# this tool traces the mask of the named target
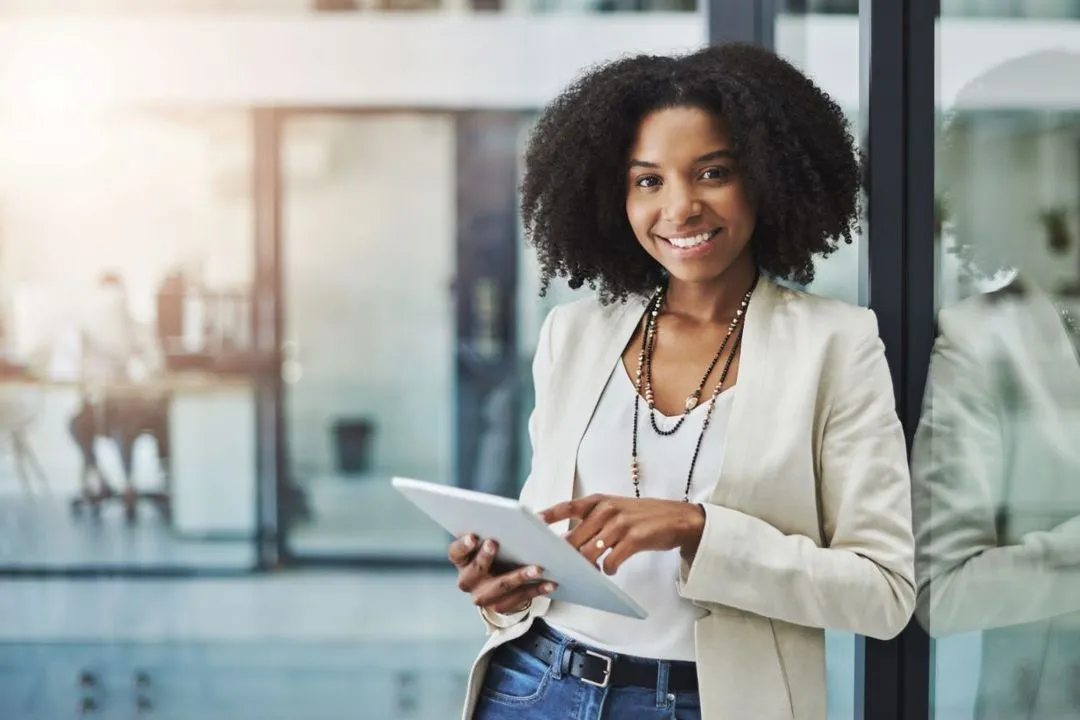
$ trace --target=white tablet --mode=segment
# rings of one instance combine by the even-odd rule
[[[647,612],[621,589],[595,565],[591,563],[534,513],[517,501],[489,494],[417,480],[397,477],[392,479],[392,485],[429,516],[455,537],[471,533],[482,539],[491,538],[500,543],[496,559],[502,570],[535,564],[544,570],[542,579],[558,583],[550,598],[640,619],[647,617]]]

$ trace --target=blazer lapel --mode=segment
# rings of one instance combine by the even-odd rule
[[[596,314],[594,320],[586,324],[581,333],[567,339],[576,346],[563,348],[560,354],[562,361],[555,364],[556,381],[552,383],[553,400],[551,421],[556,429],[553,435],[556,439],[551,451],[555,461],[551,481],[543,486],[541,509],[573,498],[579,446],[610,375],[643,315],[645,301],[634,299]],[[543,616],[550,606],[551,597],[541,596],[533,600],[532,617]],[[569,528],[569,520],[551,525],[554,532],[563,533]]]
[[[753,444],[762,434],[752,426],[754,403],[760,402],[762,384],[772,377],[770,345],[773,333],[772,323],[774,310],[778,297],[778,288],[770,278],[762,276],[748,306],[740,349],[739,369],[725,443],[724,456],[719,474],[709,498],[710,503],[726,505],[739,490],[749,486],[745,483],[725,483],[726,478],[744,478],[750,475],[752,461],[762,449]]]
[[[558,420],[561,424],[556,451],[558,460],[551,490],[551,504],[572,499],[576,474],[576,463],[579,446],[612,371],[634,333],[643,315],[645,301],[634,298],[597,315],[597,325],[585,328],[585,332],[573,340],[582,344],[577,348],[567,348],[564,357],[573,359],[573,365],[562,368],[568,382],[563,387],[567,395],[562,400],[564,411]]]

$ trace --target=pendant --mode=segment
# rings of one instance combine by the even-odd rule
[[[685,410],[689,412],[693,410],[697,405],[699,401],[697,397],[693,395],[688,396],[685,402]]]

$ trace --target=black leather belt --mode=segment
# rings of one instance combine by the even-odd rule
[[[654,689],[658,686],[658,664],[614,657],[570,645],[569,673],[586,683],[599,687],[638,687]],[[548,664],[555,663],[560,644],[533,630],[512,641],[513,644]],[[670,662],[667,687],[669,692],[698,692],[698,681],[695,664],[686,662]]]

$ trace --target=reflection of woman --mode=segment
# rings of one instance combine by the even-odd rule
[[[1040,229],[1035,223],[1042,199],[1030,194],[1039,182],[1015,183],[1016,176],[1028,168],[1012,168],[1004,174],[981,171],[970,164],[999,156],[1035,162],[1037,144],[1055,140],[1032,129],[1051,125],[1032,115],[1019,126],[1003,118],[973,114],[950,125],[942,165],[963,255],[987,269],[1015,268],[1000,287],[941,311],[923,415],[913,451],[919,587],[918,618],[931,634],[939,637],[983,629],[981,672],[976,709],[978,719],[1080,717],[1080,338],[1071,329],[1066,305],[1048,289],[1036,259]],[[957,102],[981,106],[980,97],[1000,98],[1004,87],[1015,89],[1036,79],[1050,87],[1071,87],[1080,71],[1080,58],[1051,52],[1009,61],[979,78]],[[1032,177],[1044,176],[1050,168],[1034,164]],[[1053,188],[1075,196],[1076,185]]]
[[[448,552],[492,633],[472,672],[465,715],[480,718],[755,718],[825,718],[824,628],[889,638],[905,627],[914,603],[913,552],[905,446],[874,316],[865,310],[781,288],[772,277],[810,281],[813,256],[831,251],[831,238],[850,238],[860,172],[840,109],[791,66],[761,49],[727,45],[678,59],[638,56],[596,69],[560,96],[541,118],[527,153],[522,210],[547,280],[558,274],[597,287],[600,297],[557,307],[544,322],[534,364],[536,403],[530,422],[534,464],[521,496],[583,552],[651,613],[646,621],[629,619],[555,601],[525,568],[492,576],[492,555],[469,536],[455,541]]]

